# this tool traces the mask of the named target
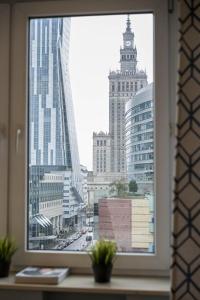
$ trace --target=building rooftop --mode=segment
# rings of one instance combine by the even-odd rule
[[[126,105],[126,111],[127,111],[132,108],[140,104],[150,100],[152,101],[153,99],[153,91],[154,83],[151,83],[146,86],[138,91],[133,98],[128,101]]]
[[[103,136],[101,137],[110,137],[110,134],[106,132],[101,131],[99,132],[93,132],[93,137],[97,136],[99,137]]]

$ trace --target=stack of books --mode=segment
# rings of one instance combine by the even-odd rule
[[[24,283],[43,284],[57,284],[61,282],[69,273],[69,268],[58,268],[38,267],[26,267],[26,268],[22,270],[15,275],[15,282],[18,283]]]

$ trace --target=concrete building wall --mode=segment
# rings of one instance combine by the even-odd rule
[[[110,239],[116,241],[117,245],[119,251],[131,251],[131,201],[126,199],[110,198],[108,199],[99,199],[99,237],[101,238]]]
[[[93,133],[93,174],[96,175],[110,172],[110,158],[111,152],[110,154],[111,144],[110,135],[101,131],[102,132],[97,133]]]
[[[147,251],[152,252],[153,250],[154,238],[153,234],[154,230],[153,223],[153,211],[151,210],[151,206],[149,200],[146,198],[142,199],[132,199],[131,202],[131,235],[132,233],[131,240],[131,245],[134,250],[141,251]]]

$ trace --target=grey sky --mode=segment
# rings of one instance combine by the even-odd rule
[[[89,170],[92,170],[92,137],[93,131],[98,132],[102,130],[108,132],[109,108],[108,78],[109,70],[114,70],[119,69],[119,62],[120,56],[119,51],[123,41],[122,33],[125,32],[127,16],[125,15],[108,16],[76,17],[72,18],[71,23],[70,54],[70,66],[69,66],[76,125],[79,150],[80,160],[81,164],[86,165]],[[150,14],[139,14],[135,15],[130,15],[131,27],[135,35],[135,44],[137,48],[138,56],[138,68],[146,70],[148,77],[148,83],[153,82],[153,16]]]

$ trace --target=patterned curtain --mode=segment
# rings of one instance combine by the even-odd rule
[[[177,147],[175,188],[174,211],[173,246],[172,281],[172,291],[171,295],[173,300],[200,300],[200,0],[179,0],[179,9],[180,37],[179,61],[180,63],[179,70],[178,113],[177,136]]]

